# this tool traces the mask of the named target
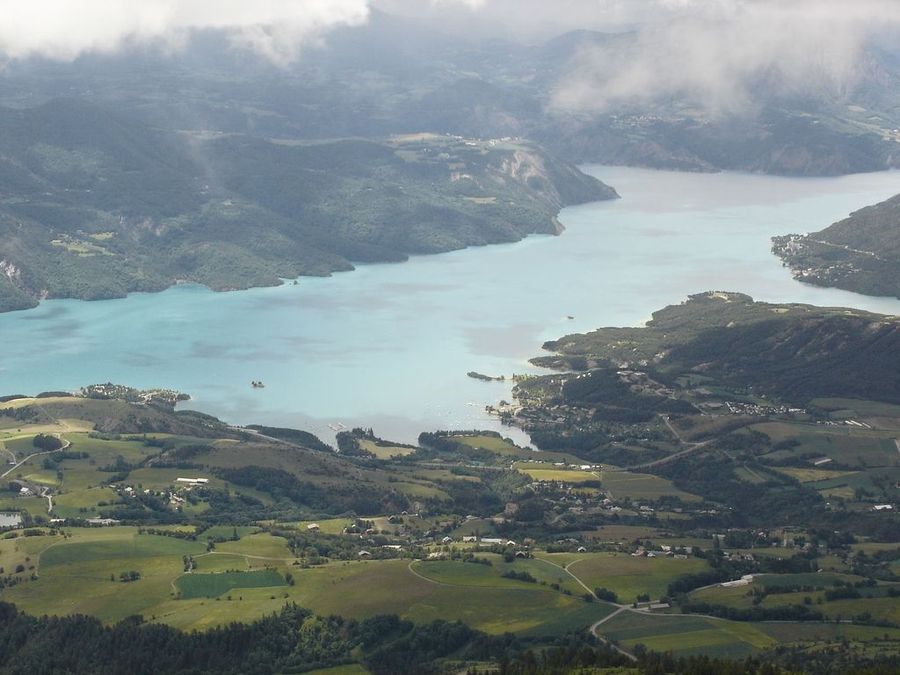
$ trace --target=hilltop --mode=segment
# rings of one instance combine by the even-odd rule
[[[807,283],[840,288],[870,295],[900,297],[900,194],[879,204],[856,211],[847,218],[821,231],[806,235],[790,235],[773,238],[773,250],[793,270],[795,278]]]
[[[421,134],[372,140],[344,139],[297,143],[230,134],[185,134],[165,131],[106,108],[75,99],[57,99],[34,109],[0,109],[0,173],[4,184],[0,207],[0,311],[30,307],[42,298],[110,299],[134,291],[158,291],[178,282],[196,282],[220,290],[279,284],[281,279],[351,270],[356,262],[400,261],[412,254],[436,253],[476,245],[515,241],[533,233],[558,234],[557,212],[566,205],[616,197],[615,191],[530,143]]]

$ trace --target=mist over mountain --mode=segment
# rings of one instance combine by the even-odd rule
[[[178,50],[147,46],[107,54],[87,53],[71,61],[27,59],[8,62],[0,101],[11,106],[30,106],[61,95],[104,101],[155,126],[171,129],[246,133],[262,137],[306,138],[365,137],[420,131],[482,137],[518,136],[536,139],[568,160],[699,170],[733,169],[797,175],[827,175],[883,169],[898,163],[898,50],[885,37],[852,43],[853,60],[838,73],[828,63],[844,53],[809,58],[795,68],[773,68],[765,60],[735,72],[723,70],[707,77],[685,75],[675,89],[637,76],[635,67],[649,73],[648,52],[661,62],[673,62],[666,41],[649,50],[647,29],[617,34],[580,30],[535,43],[456,35],[416,19],[371,11],[365,24],[334,28],[289,65],[273,62],[263,54],[236,50],[227,31],[211,28],[198,31]],[[629,93],[634,87],[645,93],[638,98]]]

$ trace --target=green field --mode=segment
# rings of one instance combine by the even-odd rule
[[[776,460],[795,456],[816,455],[830,458],[834,461],[853,468],[897,466],[900,462],[900,454],[894,441],[894,431],[889,434],[883,431],[861,429],[842,426],[827,426],[782,422],[768,422],[755,425],[750,429],[766,434],[774,444],[792,440],[799,444],[789,449],[783,449],[767,454],[764,458]]]
[[[663,557],[647,558],[618,553],[581,554],[581,558],[569,563],[567,569],[592,589],[603,587],[613,591],[618,595],[620,602],[633,602],[639,594],[646,593],[654,600],[666,595],[668,585],[679,577],[707,569],[707,561],[696,558],[689,558],[685,560]],[[552,560],[552,555],[543,556]]]
[[[558,468],[551,465],[519,462],[515,464],[514,468],[521,472],[526,474],[534,480],[537,481],[559,482],[573,484],[600,480],[600,474],[594,472],[571,469]]]
[[[642,643],[649,649],[681,655],[701,654],[731,658],[741,658],[775,646],[778,641],[753,624],[742,623],[699,617],[653,615],[636,612],[624,612],[601,625],[601,633],[608,638],[617,641],[628,649]]]
[[[293,559],[293,555],[288,547],[286,539],[265,532],[256,534],[250,534],[237,541],[226,541],[216,545],[216,551],[223,553],[232,553],[250,557],[280,559]]]
[[[117,528],[74,529],[72,539],[57,538],[40,554],[37,567],[38,579],[20,584],[3,592],[3,598],[34,614],[60,614],[83,613],[94,615],[106,621],[114,621],[132,614],[147,614],[150,609],[173,592],[172,581],[183,572],[183,555],[200,555],[204,550],[203,544],[170,537],[137,534],[135,528]],[[140,580],[129,583],[118,582],[119,574],[135,570],[141,574]]]
[[[331,668],[309,671],[307,675],[368,675],[369,671],[359,664],[350,664]]]
[[[392,446],[380,445],[369,439],[360,439],[359,444],[362,449],[372,454],[379,459],[387,459],[404,456],[414,453],[416,449],[414,448],[399,446]]]
[[[338,535],[342,533],[345,528],[353,525],[353,520],[349,518],[335,518],[333,519],[312,520],[297,522],[279,524],[290,528],[294,528],[302,532],[308,532],[307,526],[314,524],[320,525],[320,532],[325,534]]]
[[[702,501],[700,497],[690,494],[679,489],[666,479],[652,475],[627,472],[619,472],[603,471],[602,476],[603,486],[615,498],[619,499],[624,498],[653,500],[667,496],[677,497],[685,501],[691,502]]]
[[[525,460],[536,460],[548,462],[562,462],[576,464],[580,464],[584,461],[567,453],[543,451],[537,451],[519,447],[504,439],[490,435],[461,435],[449,437],[453,440],[476,449],[485,449],[497,454]]]
[[[697,590],[690,594],[691,601],[708,603],[741,609],[748,609],[754,606],[753,592],[765,590],[767,594],[760,603],[761,608],[772,608],[807,604],[807,597],[811,602],[810,609],[820,612],[829,619],[844,620],[868,613],[874,619],[896,623],[900,622],[900,601],[887,595],[887,585],[860,589],[861,594],[875,596],[828,601],[824,591],[835,587],[835,582],[852,583],[861,581],[862,577],[824,572],[819,573],[773,575],[769,574],[757,576],[750,585],[733,587],[716,586]],[[810,590],[792,590],[796,585]]]
[[[213,598],[221,596],[236,589],[263,588],[278,587],[288,585],[283,576],[272,570],[262,570],[264,571],[232,572],[205,574],[192,573],[184,575],[177,580],[176,584],[182,599],[204,598]]]
[[[842,398],[817,398],[812,400],[811,404],[831,412],[845,411],[851,413],[848,417],[857,416],[865,418],[874,417],[881,417],[900,418],[900,406],[882,402]]]
[[[526,634],[553,635],[583,629],[611,611],[606,603],[585,603],[563,571],[537,559],[498,564],[495,569],[469,563],[453,563],[462,568],[433,569],[438,580],[416,575],[405,560],[335,563],[303,570],[289,563],[283,539],[263,533],[245,535],[239,542],[226,542],[207,554],[204,542],[154,535],[138,535],[134,527],[72,529],[72,537],[35,537],[0,540],[0,565],[14,564],[29,558],[39,578],[3,590],[2,598],[31,613],[57,615],[86,613],[110,623],[136,613],[184,629],[202,629],[239,620],[251,620],[280,609],[287,602],[294,602],[323,615],[336,614],[356,619],[390,612],[418,621],[461,619],[478,629],[494,633],[510,631]],[[504,579],[499,574],[506,569],[525,571],[546,582],[547,586]],[[118,580],[120,573],[134,570],[140,573],[140,580],[126,584]],[[197,566],[193,574],[184,574],[183,556],[192,555]],[[573,594],[567,595],[548,587],[560,579]],[[449,582],[476,586],[474,594]],[[292,573],[295,585],[284,585],[284,574]],[[278,554],[272,558],[258,557],[262,553]]]
[[[808,483],[812,482],[843,478],[854,475],[857,472],[837,471],[832,471],[820,469],[806,468],[782,467],[778,467],[776,471],[794,478],[802,483]]]
[[[509,563],[504,562],[502,556],[495,554],[480,554],[476,557],[489,560],[492,564],[488,565],[455,561],[426,561],[413,563],[411,569],[420,575],[441,584],[466,587],[489,587],[496,588],[541,589],[554,592],[548,585],[557,584],[562,589],[581,596],[586,591],[571,575],[550,562],[539,559],[519,559]],[[537,580],[537,584],[501,576],[509,572],[528,573]]]
[[[219,538],[230,539],[236,533],[239,538],[258,532],[260,528],[253,526],[236,526],[216,525],[208,528],[198,535],[198,539],[205,541],[212,538]]]

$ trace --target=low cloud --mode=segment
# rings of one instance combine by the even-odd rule
[[[865,51],[874,35],[900,27],[900,3],[875,0],[857,0],[853,3],[812,0],[777,1],[773,0],[726,0],[699,2],[692,0],[658,0],[658,8],[665,21],[647,15],[629,40],[614,41],[582,48],[556,90],[552,103],[560,109],[601,110],[631,105],[646,106],[675,99],[713,113],[753,112],[765,97],[798,97],[831,100],[847,97],[864,78],[878,77]]]
[[[35,56],[69,61],[85,53],[109,53],[139,45],[154,44],[175,47],[184,44],[196,30],[215,29],[225,31],[236,46],[252,50],[280,64],[288,64],[336,27],[363,25],[375,9],[414,16],[440,29],[468,36],[499,36],[537,42],[574,29],[628,33],[628,38],[612,38],[582,47],[566,67],[552,95],[552,106],[568,110],[605,110],[631,105],[643,107],[675,98],[712,110],[734,110],[752,107],[760,90],[791,96],[839,96],[852,89],[869,68],[864,49],[873,34],[900,29],[900,0],[552,0],[192,0],[0,0],[0,54],[9,60]]]
[[[0,54],[8,59],[39,57],[67,61],[87,53],[112,53],[131,47],[150,44],[176,48],[184,45],[195,31],[213,29],[225,31],[236,46],[251,49],[277,63],[286,64],[296,59],[304,47],[315,42],[335,27],[363,25],[369,18],[375,0],[0,0]],[[490,0],[402,0],[401,4],[409,6],[423,5],[474,11],[482,8]]]
[[[487,0],[471,3],[464,10],[441,2],[411,4],[410,0],[375,0],[385,10],[413,14],[444,28],[466,34],[496,35],[538,42],[575,29],[629,34],[627,39],[616,38],[583,47],[567,68],[553,96],[554,107],[579,110],[603,110],[632,105],[643,107],[675,98],[712,111],[750,110],[758,100],[758,91],[790,96],[836,97],[851,91],[870,66],[864,49],[872,35],[900,29],[900,0],[553,0]]]
[[[0,52],[12,59],[36,56],[59,60],[71,60],[85,53],[110,53],[133,45],[156,44],[176,46],[188,39],[194,30],[219,29],[227,32],[236,44],[250,48],[277,62],[287,62],[296,58],[302,46],[336,26],[363,24],[369,17],[369,0],[77,0],[0,0]]]

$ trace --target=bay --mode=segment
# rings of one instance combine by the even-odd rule
[[[696,174],[589,165],[584,169],[617,188],[623,199],[565,209],[559,217],[567,230],[559,237],[533,236],[521,242],[420,257],[398,264],[361,266],[353,272],[248,291],[218,293],[187,284],[156,294],[134,294],[125,299],[96,302],[51,300],[32,310],[0,315],[0,392],[31,394],[109,381],[140,387],[167,387],[192,394],[188,407],[210,413],[236,424],[259,423],[304,428],[330,440],[341,425],[373,427],[378,435],[413,443],[420,431],[439,429],[495,429],[524,443],[528,439],[486,415],[484,405],[510,398],[511,381],[484,383],[466,376],[472,370],[491,375],[537,372],[527,362],[546,340],[603,326],[641,324],[655,310],[707,290],[741,291],[770,302],[801,302],[900,314],[900,301],[814,287],[796,282],[769,249],[771,235],[818,230],[854,211],[900,192],[900,172],[830,178],[800,179],[740,174]],[[265,389],[252,389],[251,380],[263,380]]]

